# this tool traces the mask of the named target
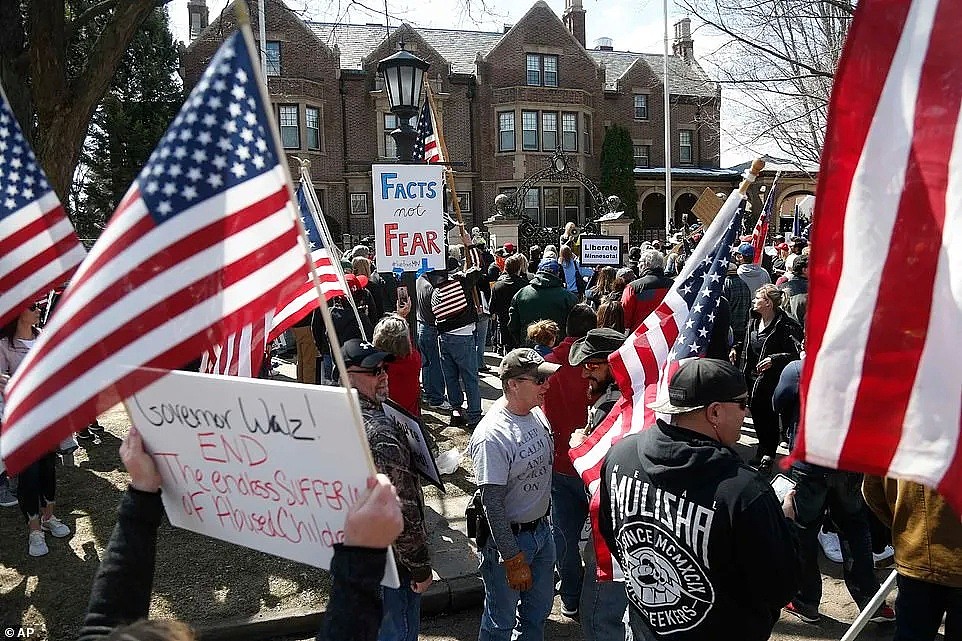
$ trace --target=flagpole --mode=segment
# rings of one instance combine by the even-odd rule
[[[362,443],[367,444],[367,439],[359,404],[353,398],[351,385],[341,350],[341,346],[334,327],[329,307],[321,289],[319,278],[314,264],[310,257],[310,251],[305,229],[294,207],[296,199],[291,176],[273,112],[269,107],[271,103],[266,83],[266,77],[255,71],[258,75],[257,83],[267,114],[270,132],[273,140],[275,152],[278,156],[284,174],[290,200],[290,204],[287,208],[299,232],[300,241],[313,283],[319,299],[319,305],[328,334],[333,358],[341,374],[340,381],[348,393],[350,408],[354,424]],[[256,51],[250,26],[250,16],[245,2],[237,2],[235,6],[237,21],[250,56]],[[368,473],[373,475],[377,472],[369,447],[363,447],[368,467]]]
[[[672,199],[671,170],[671,147],[670,114],[669,65],[669,43],[668,0],[664,0],[663,5],[664,29],[663,89],[664,131],[664,145],[666,198],[665,211],[666,218],[665,222],[666,240],[670,235],[672,220],[672,210],[671,203]]]
[[[455,214],[460,231],[467,267],[472,267],[470,254],[467,250],[469,242],[458,199],[453,171],[445,165],[444,174],[451,196]],[[442,125],[428,78],[426,74],[424,79],[426,94],[432,117],[434,121],[435,135],[441,148],[442,155],[446,162],[450,160],[442,132]]]
[[[298,158],[301,174],[300,179],[305,188],[308,198],[308,206],[313,210],[308,212],[314,219],[318,227],[318,231],[322,236],[322,241],[326,247],[330,248],[333,264],[343,287],[350,306],[357,322],[359,331],[363,340],[368,341],[360,315],[352,294],[346,282],[346,278],[340,262],[340,257],[334,257],[335,247],[310,178],[309,169],[310,161]]]

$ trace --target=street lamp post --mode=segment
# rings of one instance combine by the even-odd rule
[[[416,130],[410,125],[410,119],[417,115],[420,105],[425,72],[429,67],[429,63],[404,50],[402,45],[402,49],[391,56],[378,62],[378,71],[383,75],[392,113],[396,116],[398,125],[390,134],[396,143],[397,157],[400,162],[411,162],[413,158],[413,150],[417,134]]]

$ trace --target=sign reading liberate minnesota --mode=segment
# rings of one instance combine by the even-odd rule
[[[375,240],[375,257],[378,271],[425,271],[445,268],[443,204],[443,167],[436,165],[374,165],[372,169]]]
[[[124,401],[129,415],[142,435],[163,479],[162,496],[168,518],[172,525],[320,568],[329,569],[334,545],[343,541],[346,514],[366,491],[366,480],[372,473],[365,437],[355,426],[349,403],[358,402],[342,388],[180,372],[170,372]],[[399,585],[393,555],[389,554],[384,585]]]

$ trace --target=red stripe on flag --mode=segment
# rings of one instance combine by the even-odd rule
[[[943,82],[946,74],[958,73],[958,25],[962,23],[962,3],[942,0],[936,12],[925,60],[921,70],[914,116],[912,149],[909,154],[904,185],[879,286],[872,324],[867,339],[861,380],[852,413],[851,426],[871,426],[871,429],[849,429],[839,459],[840,469],[859,469],[882,475],[886,473],[898,447],[920,360],[927,337],[945,220],[946,193],[949,167],[946,159],[951,157],[962,96],[962,82]],[[879,398],[888,399],[885,404],[876,403]]]
[[[29,276],[42,269],[47,265],[56,261],[62,256],[79,246],[76,235],[71,233],[21,264],[15,269],[0,279],[0,291],[7,291],[13,288]],[[62,284],[67,278],[62,275],[56,279],[57,284]],[[37,290],[42,295],[49,291],[49,288]]]
[[[185,312],[248,276],[260,266],[269,263],[290,249],[292,243],[289,234],[285,233],[224,268],[195,281],[167,297],[115,330],[96,345],[97,349],[86,350],[63,367],[72,371],[84,372],[94,367],[108,355],[123,348],[171,319]],[[7,417],[7,422],[12,423],[41,403],[63,385],[63,380],[50,379],[38,385],[21,401]],[[220,337],[214,331],[209,338],[211,343],[217,344],[227,335],[239,330],[244,324],[252,321],[258,311],[250,311],[250,304],[242,308],[248,310],[243,323],[233,326],[224,323],[220,324]],[[73,317],[44,347],[50,348],[59,345],[58,339],[68,337],[76,331],[83,331],[83,324],[74,322]],[[162,364],[168,368],[178,367],[194,358],[202,352],[203,348],[194,353],[181,355],[180,359]],[[105,309],[91,303],[85,309]],[[39,357],[33,364],[40,362]]]
[[[842,272],[844,225],[841,220],[847,207],[853,178],[873,119],[865,115],[875,113],[886,79],[886,72],[891,66],[911,4],[902,0],[861,0],[856,10],[856,16],[846,42],[837,73],[831,100],[829,121],[822,156],[823,160],[814,217],[816,221],[824,219],[837,220],[838,224],[816,224],[813,230],[808,311],[806,317],[808,354],[817,355],[826,329]],[[802,416],[794,456],[804,459],[805,453],[804,407],[815,358],[804,359],[801,382]],[[854,50],[857,44],[871,41],[873,46]]]

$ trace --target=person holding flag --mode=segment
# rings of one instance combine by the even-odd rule
[[[720,630],[735,631],[742,641],[768,640],[781,608],[792,599],[798,586],[797,551],[790,521],[794,516],[792,492],[780,504],[767,480],[742,462],[733,445],[738,441],[748,402],[748,391],[743,375],[730,363],[712,358],[694,358],[683,361],[668,382],[666,398],[649,405],[656,413],[669,416],[651,428],[622,439],[610,449],[601,472],[599,530],[624,572],[631,630],[635,639],[670,639],[684,641],[716,639]]]

